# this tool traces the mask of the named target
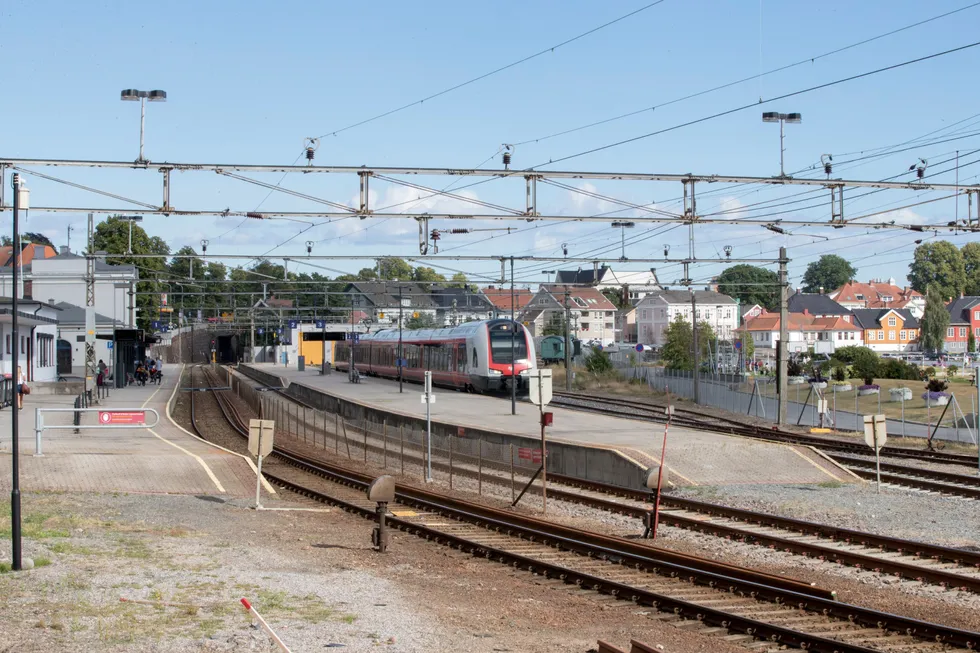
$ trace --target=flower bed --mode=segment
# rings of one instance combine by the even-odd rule
[[[943,406],[947,405],[950,399],[950,394],[945,392],[936,392],[928,391],[922,394],[922,398],[925,400],[926,406]]]
[[[912,389],[905,387],[900,388],[894,388],[889,391],[891,402],[899,402],[912,399]]]
[[[880,386],[876,384],[866,384],[858,387],[858,396],[865,396],[879,394],[880,390]]]
[[[787,381],[788,385],[801,385],[807,382],[806,377],[800,376],[788,376]]]
[[[844,382],[836,382],[832,385],[832,389],[835,393],[851,391],[853,389],[852,384]]]
[[[809,381],[812,388],[819,389],[827,389],[827,381]]]

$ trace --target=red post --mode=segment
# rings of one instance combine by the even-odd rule
[[[669,393],[669,387],[665,387],[667,394],[667,413],[662,448],[660,466],[658,472],[657,490],[655,499],[652,532],[652,539],[656,539],[659,520],[659,512],[663,475],[667,437],[670,422],[672,415],[670,408]]]

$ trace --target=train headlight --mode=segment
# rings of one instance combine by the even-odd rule
[[[489,372],[489,376],[501,376],[502,372],[498,370],[490,369]]]
[[[519,376],[527,376],[530,374],[530,370],[528,369],[524,369],[519,372]]]

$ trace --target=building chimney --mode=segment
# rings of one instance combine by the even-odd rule
[[[67,245],[63,245],[59,247],[59,254],[61,255],[70,254],[70,250],[68,246]]]
[[[802,290],[801,287],[796,287],[796,292],[797,294],[801,293]]]
[[[808,309],[804,308],[803,313],[805,315],[809,316],[809,312]]]

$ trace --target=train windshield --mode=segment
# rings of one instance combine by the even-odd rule
[[[514,334],[507,324],[502,327],[493,327],[490,331],[490,342],[492,362],[496,364],[508,364],[528,357],[527,345],[523,331]],[[514,354],[512,357],[512,345],[513,349]]]

